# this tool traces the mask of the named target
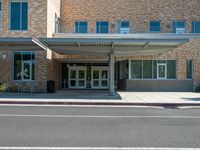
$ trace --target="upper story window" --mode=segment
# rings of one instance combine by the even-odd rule
[[[192,23],[192,33],[200,33],[200,21],[195,21],[193,22]]]
[[[131,33],[130,32],[130,25],[129,21],[122,21],[118,22],[118,33],[125,34]]]
[[[2,4],[1,0],[0,1],[0,31],[2,27]]]
[[[101,33],[109,33],[109,23],[105,21],[100,21],[96,22],[96,33],[100,34]]]
[[[160,32],[160,22],[158,21],[150,21],[149,27],[150,29],[149,28],[150,32]]]
[[[173,33],[179,33],[177,34],[181,33],[185,33],[185,22],[183,21],[174,21],[173,24]]]
[[[21,80],[30,81],[35,79],[34,72],[35,74],[35,56],[34,52],[15,52],[14,55],[14,80]]]
[[[28,28],[28,2],[25,0],[12,0],[10,4],[10,29],[13,30],[27,30]]]
[[[76,21],[75,24],[75,33],[88,33],[88,23],[85,21]]]
[[[55,33],[59,33],[60,29],[60,19],[57,15],[56,13],[55,16]]]

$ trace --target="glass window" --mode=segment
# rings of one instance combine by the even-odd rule
[[[147,79],[176,79],[176,60],[132,60],[131,63],[131,78],[134,79],[142,79],[140,78]]]
[[[158,21],[150,21],[150,32],[160,32],[160,22]]]
[[[60,19],[56,13],[55,14],[55,33],[59,33],[60,31]]]
[[[187,76],[186,74],[187,79],[192,79],[193,71],[193,65],[192,60],[187,60],[186,63],[186,70]]]
[[[121,21],[120,23],[120,27],[123,28],[129,28],[129,21]]]
[[[185,22],[183,21],[174,21],[173,24],[173,33],[177,33],[177,28],[185,28]],[[181,30],[180,32],[182,32]],[[184,30],[184,32],[185,32],[185,31]]]
[[[131,78],[135,79],[134,78],[136,79],[139,78],[142,78],[142,60],[135,60],[131,61]]]
[[[10,29],[13,30],[27,30],[28,28],[28,3],[26,2],[19,2],[13,1],[15,2],[11,2],[10,8],[11,8],[10,19],[11,23],[10,21]]]
[[[170,79],[176,79],[176,61],[174,60],[168,60],[167,63],[167,78]]]
[[[76,21],[75,24],[75,32],[78,33],[88,33],[88,23],[84,21]]]
[[[192,23],[192,33],[200,33],[200,21],[195,21],[193,22]]]
[[[109,23],[104,21],[100,21],[96,22],[96,33],[100,34],[101,33],[109,33]]]
[[[32,52],[15,52],[14,55],[14,80],[34,80],[35,78],[35,54]]]
[[[144,60],[143,63],[143,78],[152,78],[152,70],[153,72],[152,67],[152,60]]]

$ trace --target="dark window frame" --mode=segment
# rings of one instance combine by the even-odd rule
[[[96,33],[99,34],[108,34],[110,31],[109,26],[109,22],[107,21],[96,21]],[[104,30],[101,28],[107,28],[107,32],[101,32]],[[103,26],[100,24],[105,23],[107,24],[107,26]],[[99,23],[99,27],[98,25]]]
[[[9,7],[10,29],[12,31],[28,31],[28,24],[29,18],[28,20],[29,16],[28,13],[29,9],[28,4],[28,0],[11,0],[9,4],[10,5]],[[15,15],[17,14],[11,11],[14,11],[14,10],[12,10],[12,7],[16,7],[17,6],[13,4],[18,4],[20,8],[18,8],[19,10],[18,9],[19,14],[18,18],[19,16],[18,20],[19,19],[16,23],[16,20],[11,20],[14,19],[16,19],[16,17],[11,15]],[[15,24],[18,23],[18,25]],[[16,11],[17,11],[16,9],[15,12]],[[15,18],[12,18],[14,17],[15,17]]]
[[[161,32],[161,22],[159,21],[150,21],[149,24],[149,31],[154,33],[158,33]],[[159,26],[152,26],[152,23],[159,23]],[[154,30],[156,28],[159,30]]]
[[[186,33],[186,22],[182,20],[177,20],[176,22],[176,20],[172,22],[172,33],[176,33],[176,29],[179,28],[184,28]],[[182,23],[183,23],[183,27],[178,27],[179,25],[177,24]]]
[[[15,51],[13,57],[14,58],[13,65],[13,75],[14,75],[13,77],[14,81],[34,81],[35,79],[35,52],[29,51]],[[24,76],[24,64],[28,64],[28,63],[30,64],[30,68],[29,73],[30,71],[30,75],[29,79],[25,79]],[[31,56],[27,56],[31,58],[26,60],[25,59],[25,55],[29,55]],[[21,56],[17,58],[20,60],[16,60],[16,55]],[[17,66],[17,64],[18,63],[21,65]],[[18,66],[18,70],[17,68]],[[20,73],[19,71],[20,69]],[[20,77],[17,77],[18,76]]]
[[[88,32],[88,21],[75,21],[74,25],[74,29],[75,31],[74,32],[78,34],[87,34]],[[81,23],[87,23],[85,24],[87,25],[82,27],[86,27],[86,32],[79,32],[81,31],[80,28],[81,27]],[[78,23],[78,27],[77,25]]]
[[[192,24],[192,33],[200,33],[200,21],[193,21]],[[198,24],[198,26],[197,30],[196,27],[197,25],[195,24]]]

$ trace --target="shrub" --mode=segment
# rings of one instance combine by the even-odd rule
[[[8,85],[4,83],[0,83],[0,92],[6,92],[8,89]]]

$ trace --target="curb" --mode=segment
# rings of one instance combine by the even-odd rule
[[[200,103],[129,103],[115,102],[111,103],[113,102],[54,102],[46,101],[48,102],[40,101],[0,101],[0,104],[7,104],[14,105],[12,104],[33,105],[84,105],[82,106],[87,105],[95,106],[93,105],[106,106],[153,106],[169,108],[173,108],[187,106],[200,106]]]

